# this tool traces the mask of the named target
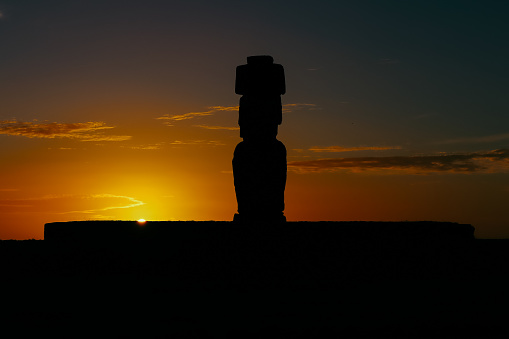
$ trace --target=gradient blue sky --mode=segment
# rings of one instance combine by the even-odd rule
[[[287,82],[284,117],[279,136],[288,148],[289,171],[286,214],[289,220],[435,220],[473,223],[479,237],[509,237],[509,153],[508,80],[509,41],[508,2],[500,1],[105,1],[60,1],[0,0],[0,218],[0,238],[41,238],[43,222],[85,219],[159,219],[230,220],[236,208],[231,175],[231,155],[240,139],[236,128],[238,97],[234,92],[235,69],[248,55],[268,54],[285,67]]]

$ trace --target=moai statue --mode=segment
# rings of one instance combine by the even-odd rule
[[[282,112],[281,95],[286,93],[284,70],[281,65],[273,63],[272,56],[251,56],[247,58],[247,64],[238,66],[236,72],[235,93],[242,95],[239,106],[239,119],[240,135],[243,139],[235,149],[233,161],[234,182],[238,205],[238,213],[234,217],[234,221],[248,222],[255,221],[282,222],[286,221],[284,214],[284,194],[287,170],[286,149],[283,143],[276,139],[278,131],[278,127],[282,122]]]

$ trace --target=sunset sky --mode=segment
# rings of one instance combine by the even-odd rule
[[[42,239],[44,222],[106,219],[137,220],[232,220],[236,205],[231,162],[235,145],[241,141],[237,124],[239,96],[234,93],[235,66],[246,63],[246,56],[268,54],[285,67],[287,92],[282,98],[285,111],[278,138],[288,147],[288,173],[285,214],[289,221],[312,220],[434,220],[473,224],[478,238],[509,238],[509,1],[307,1],[37,0],[0,0],[0,239]]]

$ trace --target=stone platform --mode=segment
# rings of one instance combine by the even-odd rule
[[[474,239],[474,227],[468,224],[461,224],[449,222],[431,222],[427,221],[413,222],[367,222],[362,221],[342,222],[290,222],[274,224],[264,223],[241,224],[227,221],[149,221],[142,223],[135,221],[104,221],[78,221],[47,223],[44,228],[44,240],[54,243],[62,242],[115,243],[140,240],[167,241],[173,242],[192,238],[213,241],[246,237],[264,239],[279,237],[296,240],[300,238],[309,241],[323,239],[338,241],[358,240],[409,241],[460,240]]]
[[[465,271],[465,265],[473,261],[471,249],[474,242],[474,229],[471,225],[443,222],[309,222],[263,223],[240,223],[221,221],[148,221],[143,224],[133,221],[77,221],[45,224],[45,244],[55,265],[60,267],[75,266],[74,262],[80,262],[80,269],[96,272],[120,273],[139,272],[159,276],[177,275],[187,281],[215,280],[225,282],[242,278],[244,284],[288,284],[303,280],[307,283],[334,284],[346,277],[370,279],[374,276],[396,277],[402,274],[432,275],[459,270]]]

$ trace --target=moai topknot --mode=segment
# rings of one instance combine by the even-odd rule
[[[238,212],[233,219],[241,222],[257,221],[280,222],[286,220],[283,213],[284,209],[284,194],[287,170],[286,149],[283,143],[276,139],[278,132],[278,127],[282,122],[282,112],[281,95],[286,93],[284,70],[280,64],[274,64],[272,56],[248,56],[246,65],[237,66],[236,74],[235,93],[242,95],[239,105],[239,117],[240,135],[243,139],[235,149],[233,161],[234,182],[238,205]]]

